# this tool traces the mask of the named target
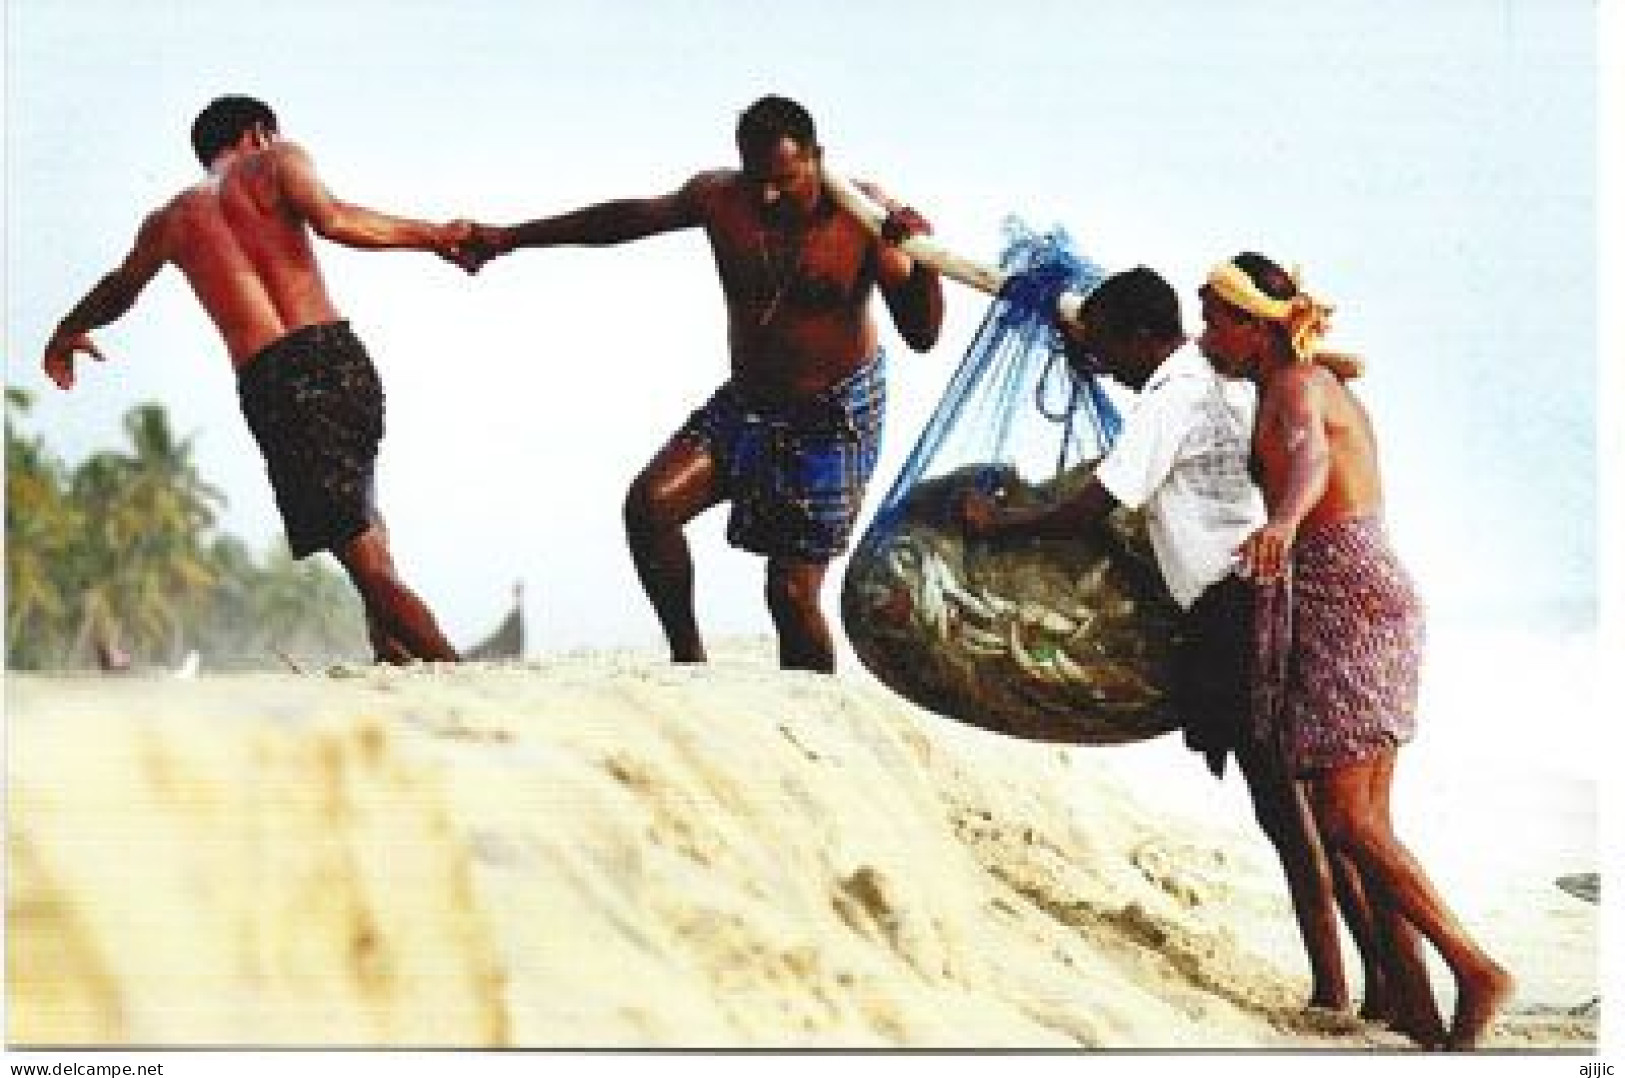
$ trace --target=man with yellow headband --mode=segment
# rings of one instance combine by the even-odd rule
[[[1254,399],[1251,386],[1223,377],[1195,350],[1183,328],[1178,294],[1161,275],[1144,266],[1108,276],[1083,301],[1081,330],[1065,322],[1067,360],[1078,374],[1106,373],[1137,394],[1119,435],[1086,484],[1068,498],[1034,507],[1006,507],[982,493],[967,494],[958,511],[968,537],[997,541],[1038,536],[1065,539],[1100,526],[1119,504],[1144,511],[1162,580],[1184,613],[1174,690],[1185,722],[1185,744],[1203,755],[1214,775],[1222,775],[1226,755],[1234,751],[1260,825],[1282,866],[1311,973],[1310,1007],[1342,1011],[1349,1003],[1329,871],[1302,795],[1274,757],[1259,751],[1245,735],[1250,708],[1249,663],[1252,588],[1234,574],[1237,546],[1265,520],[1265,503],[1248,470]]]
[[[1204,330],[1197,345],[1221,370],[1250,379],[1261,389],[1252,445],[1269,519],[1241,545],[1242,571],[1261,585],[1256,618],[1259,667],[1255,688],[1254,737],[1275,747],[1304,788],[1322,840],[1335,865],[1352,866],[1338,881],[1365,891],[1395,963],[1394,1026],[1427,1044],[1440,1022],[1414,942],[1417,930],[1438,950],[1456,980],[1456,1007],[1442,1046],[1459,1051],[1476,1047],[1513,991],[1513,978],[1474,942],[1444,903],[1419,862],[1394,835],[1388,807],[1398,747],[1413,738],[1425,624],[1421,601],[1387,538],[1375,439],[1367,412],[1345,383],[1361,369],[1357,360],[1321,349],[1332,308],[1304,294],[1294,277],[1263,256],[1248,253],[1215,268],[1202,291]]]

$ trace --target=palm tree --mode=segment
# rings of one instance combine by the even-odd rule
[[[359,605],[342,576],[319,562],[294,563],[282,547],[261,562],[241,540],[214,533],[216,511],[226,499],[196,471],[191,440],[176,440],[162,406],[142,405],[124,417],[129,450],[96,452],[70,473],[37,437],[26,437],[16,428],[32,402],[26,391],[6,388],[6,655],[14,668],[81,664],[93,650],[127,650],[139,659],[173,662],[190,643],[207,653],[208,660],[270,665],[278,649],[336,657],[351,653],[366,635]]]
[[[214,507],[225,502],[219,491],[202,480],[193,461],[191,440],[176,441],[162,405],[148,404],[131,409],[123,422],[132,446],[129,452],[100,451],[74,471],[69,487],[69,497],[86,522],[62,567],[74,597],[75,623],[66,660],[85,653],[88,645],[122,645],[140,657],[177,659],[184,645],[182,613],[212,587],[215,578],[203,549],[204,535],[214,526]]]
[[[124,511],[123,490],[124,459],[118,454],[105,451],[94,454],[75,469],[68,481],[67,499],[83,524],[73,542],[60,552],[56,571],[71,605],[72,628],[59,659],[63,665],[75,665],[76,658],[89,654],[93,645],[116,646],[126,634],[125,602],[117,587],[121,579],[121,555],[130,535],[139,531],[140,521]]]
[[[61,462],[48,453],[38,437],[26,438],[18,432],[18,424],[33,402],[26,390],[6,387],[6,652],[8,664],[23,667],[34,666],[59,652],[69,605],[56,569],[80,528],[79,516],[64,495],[65,482]]]
[[[184,630],[180,610],[207,590],[216,582],[203,549],[202,538],[215,526],[215,507],[225,505],[225,495],[201,478],[194,463],[191,439],[175,441],[164,408],[150,403],[133,409],[123,421],[134,451],[128,462],[123,512],[141,520],[142,525],[129,552],[126,569],[133,616],[142,621],[143,636],[154,641],[167,629],[172,659],[184,650]]]

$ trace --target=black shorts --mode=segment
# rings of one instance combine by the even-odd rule
[[[1186,613],[1175,677],[1178,708],[1184,719],[1184,740],[1189,749],[1208,755],[1211,762],[1236,749],[1249,728],[1253,650],[1254,587],[1232,575],[1208,587]]]
[[[345,321],[301,327],[262,350],[238,369],[238,393],[242,412],[260,448],[294,558],[302,558],[322,549],[335,550],[364,531],[372,520],[375,461],[384,430],[384,395],[378,375],[365,349]]]

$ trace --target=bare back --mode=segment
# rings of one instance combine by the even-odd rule
[[[223,336],[234,366],[240,366],[294,329],[338,319],[315,258],[309,226],[287,197],[282,173],[293,147],[277,141],[267,148],[238,156],[216,175],[181,193],[161,212],[168,257],[182,270],[198,299]]]
[[[1287,492],[1295,480],[1295,456],[1324,454],[1325,476],[1324,488],[1298,527],[1304,533],[1340,520],[1382,514],[1383,496],[1374,432],[1366,408],[1345,384],[1318,364],[1291,364],[1269,381],[1262,396],[1255,434],[1255,450],[1265,489],[1274,505],[1278,492]]]

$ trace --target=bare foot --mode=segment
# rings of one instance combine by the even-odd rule
[[[376,665],[403,666],[410,665],[416,660],[409,652],[393,642],[382,648],[375,648],[374,661]]]
[[[1374,976],[1368,971],[1361,1005],[1358,1011],[1359,1017],[1368,1021],[1388,1023],[1395,1018],[1399,1010],[1396,999],[1390,991],[1385,980],[1378,976]]]
[[[1318,1033],[1341,1034],[1350,1034],[1360,1032],[1365,1023],[1346,1008],[1336,1008],[1328,1009],[1313,1005],[1309,1005],[1297,1015],[1305,1030]]]
[[[1445,1046],[1447,1039],[1447,1032],[1439,1015],[1436,1012],[1430,1015],[1394,1015],[1387,1022],[1389,1028],[1413,1041],[1421,1048],[1428,1051],[1437,1050]]]
[[[1306,1005],[1309,1009],[1320,1009],[1330,1011],[1349,1011],[1351,1007],[1350,995],[1340,975],[1335,977],[1315,978],[1311,985],[1311,995]]]
[[[1419,1003],[1403,994],[1397,998],[1382,980],[1378,979],[1367,988],[1357,1014],[1362,1021],[1379,1024],[1407,1038],[1425,1050],[1436,1050],[1444,1045],[1446,1038],[1446,1031],[1429,992],[1424,1001]]]
[[[1426,970],[1418,963],[1413,967],[1408,967],[1393,976],[1394,987],[1391,996],[1385,991],[1382,1001],[1388,1006],[1382,1020],[1388,1027],[1413,1041],[1424,1050],[1436,1050],[1443,1047],[1447,1039],[1447,1032],[1431,989]]]
[[[1469,1051],[1474,1049],[1488,1030],[1493,1019],[1512,995],[1515,987],[1514,977],[1498,966],[1490,964],[1486,970],[1472,977],[1458,979],[1458,1000],[1451,1028],[1445,1047],[1447,1051]]]

